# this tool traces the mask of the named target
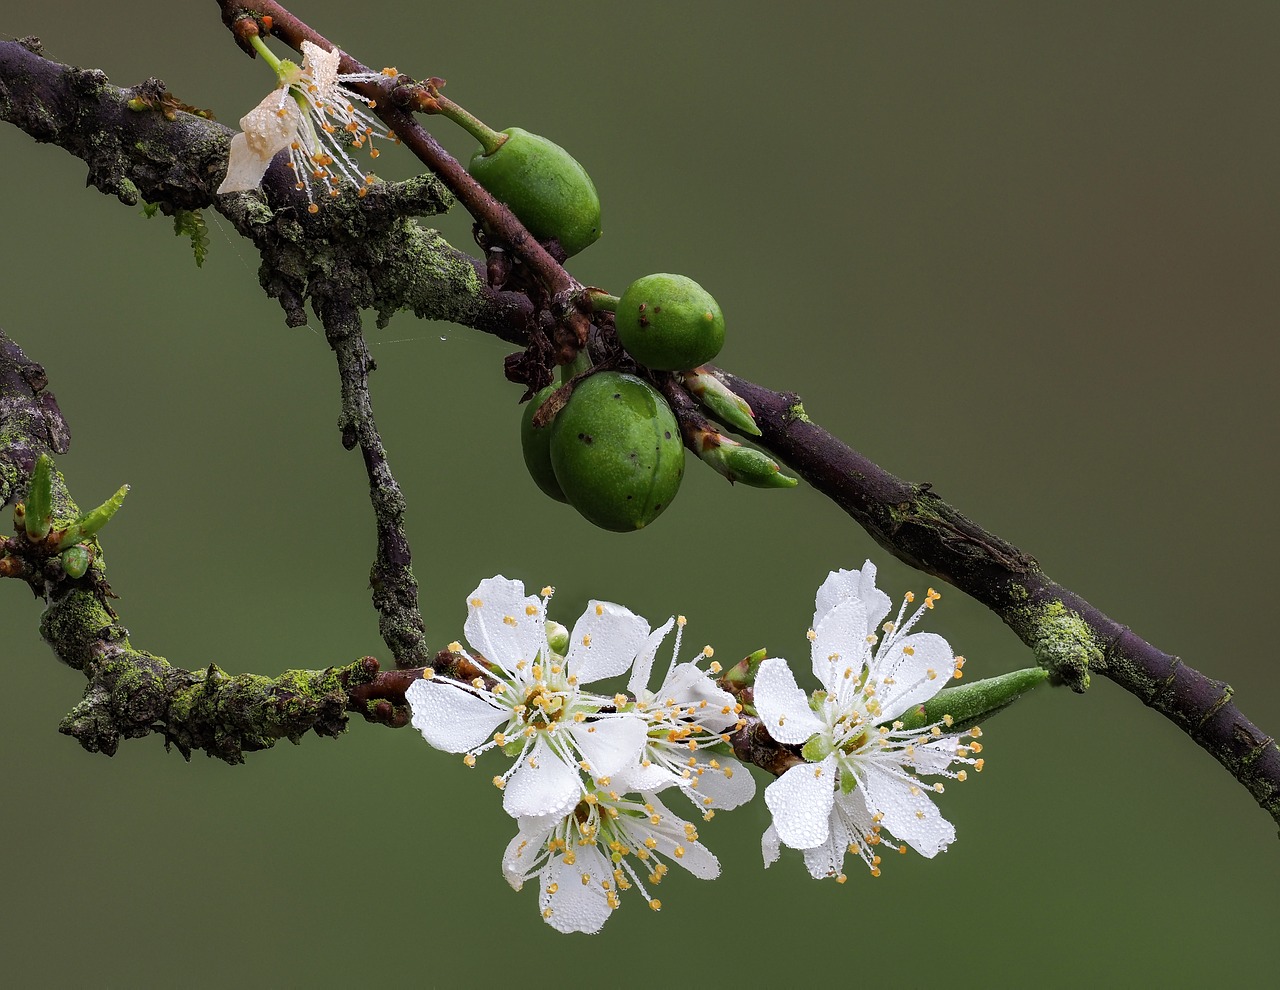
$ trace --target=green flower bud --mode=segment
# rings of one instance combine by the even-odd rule
[[[1049,672],[1037,667],[1025,669],[955,687],[944,688],[933,698],[923,704],[910,708],[900,717],[904,728],[910,730],[943,722],[949,716],[948,731],[964,731],[1011,704],[1021,696],[1046,680]]]
[[[34,541],[44,540],[52,527],[53,515],[52,481],[53,469],[52,460],[45,454],[40,454],[35,463],[25,503],[25,512],[22,522],[28,537]]]
[[[75,579],[83,577],[87,572],[93,560],[93,554],[91,548],[83,544],[78,544],[65,549],[61,555],[61,560],[64,571],[68,577]]]
[[[701,367],[683,373],[683,380],[687,390],[696,398],[699,403],[721,422],[733,429],[751,436],[760,436],[761,432],[756,424],[753,410],[747,402],[731,390],[715,375]]]
[[[555,476],[550,454],[552,428],[550,423],[541,428],[534,428],[533,421],[538,410],[555,389],[556,385],[548,385],[537,393],[525,406],[520,425],[523,458],[531,478],[542,492],[557,501],[567,503],[568,500]]]
[[[625,533],[646,526],[665,510],[678,491],[684,468],[684,457],[678,424],[662,396],[641,379],[618,372],[601,372],[581,381],[552,424],[551,458],[555,476],[570,504],[597,527]]]
[[[724,341],[724,317],[714,298],[696,282],[682,275],[660,273],[643,277],[630,285],[620,299],[615,318],[617,335],[624,348],[641,364],[655,370],[682,370],[696,367],[710,361],[719,353]]]
[[[563,656],[569,651],[569,631],[564,625],[553,620],[547,620],[545,625],[549,646],[554,653]]]
[[[697,440],[698,454],[701,459],[732,483],[741,482],[751,487],[764,488],[792,488],[798,484],[798,479],[783,474],[778,464],[761,451],[743,445],[719,433],[705,432]]]
[[[761,648],[746,657],[732,667],[722,676],[721,680],[729,684],[738,685],[753,685],[760,665],[767,656],[767,649]]]
[[[505,130],[506,140],[489,155],[481,148],[472,157],[467,169],[480,185],[509,208],[527,229],[539,240],[557,239],[568,257],[576,254],[599,238],[601,209],[598,194],[587,172],[567,151],[543,137],[514,126]]]

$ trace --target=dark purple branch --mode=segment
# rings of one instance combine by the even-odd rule
[[[1273,738],[1247,719],[1232,700],[1232,689],[1224,682],[1210,679],[1176,657],[1159,650],[1073,592],[1049,578],[1030,555],[990,533],[943,501],[928,485],[912,485],[887,472],[809,420],[797,395],[774,392],[731,374],[723,373],[728,385],[751,405],[763,434],[761,444],[839,506],[888,551],[907,564],[946,581],[991,609],[1033,650],[1042,666],[1078,691],[1087,687],[1090,671],[1110,679],[1179,726],[1245,786],[1263,808],[1280,822],[1280,751]]]

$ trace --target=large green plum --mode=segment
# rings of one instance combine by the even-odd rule
[[[508,138],[488,156],[480,149],[471,158],[467,169],[480,185],[509,208],[531,233],[540,240],[557,239],[568,257],[578,253],[599,238],[601,210],[598,194],[587,172],[568,152],[550,140],[513,126],[502,132]]]
[[[555,389],[556,385],[548,385],[541,390],[526,404],[521,419],[521,442],[524,461],[531,477],[540,490],[557,501],[569,502],[554,474],[550,451],[552,428],[551,424],[535,429],[532,422],[538,410]]]
[[[597,373],[581,382],[552,424],[551,459],[555,476],[570,504],[589,521],[605,529],[626,533],[646,526],[665,510],[678,490],[684,470],[684,452],[676,418],[662,396],[643,380],[628,374],[609,371]]]

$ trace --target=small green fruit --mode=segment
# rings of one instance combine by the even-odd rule
[[[618,372],[600,372],[581,382],[552,425],[551,458],[556,478],[570,504],[595,526],[623,533],[644,527],[665,510],[678,490],[684,470],[684,453],[677,421],[663,397],[643,380]]]
[[[616,314],[617,335],[624,348],[640,363],[654,370],[673,371],[695,368],[715,358],[723,345],[725,331],[723,314],[714,298],[696,282],[684,276],[660,273],[646,276],[632,283],[620,298]]]
[[[555,389],[556,385],[548,385],[537,393],[526,405],[521,418],[521,441],[523,457],[530,476],[540,490],[553,499],[567,503],[567,499],[555,475],[551,459],[551,445],[552,423],[536,430],[533,425],[534,417],[541,406]]]
[[[601,209],[598,194],[588,174],[567,151],[544,137],[513,127],[505,130],[508,139],[492,154],[486,155],[480,150],[473,154],[467,169],[477,182],[496,198],[505,203],[530,232],[540,240],[557,239],[568,257],[576,254],[599,239]]]

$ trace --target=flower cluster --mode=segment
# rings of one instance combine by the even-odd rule
[[[963,662],[940,635],[912,631],[921,617],[941,597],[930,588],[923,604],[908,618],[905,611],[915,598],[908,593],[894,620],[884,622],[890,610],[889,597],[875,587],[875,567],[868,561],[861,570],[834,571],[818,591],[810,639],[812,670],[823,687],[810,698],[800,690],[784,660],[768,659],[759,666],[754,693],[757,710],[770,735],[780,743],[801,745],[805,762],[791,767],[766,789],[765,799],[774,821],[761,840],[766,867],[778,859],[781,844],[804,851],[805,863],[814,878],[833,877],[844,883],[843,863],[846,851],[860,857],[874,875],[879,876],[882,830],[894,838],[896,851],[906,853],[907,844],[928,858],[946,849],[956,834],[927,795],[944,790],[942,782],[926,783],[920,775],[966,780],[968,766],[982,770],[978,727],[965,735],[949,731],[954,723],[948,714],[936,723],[908,728],[903,716],[933,698],[951,679],[960,677]]]
[[[928,796],[944,788],[923,778],[966,779],[968,768],[983,769],[978,727],[962,733],[950,714],[928,715],[959,704],[962,719],[1002,707],[1038,680],[1009,675],[936,697],[965,663],[941,636],[914,629],[940,596],[932,590],[909,617],[910,593],[891,621],[889,597],[875,587],[876,570],[869,561],[861,569],[832,572],[818,591],[810,639],[812,669],[822,688],[806,696],[783,659],[750,657],[717,683],[721,669],[706,646],[693,662],[677,662],[686,620],[681,616],[656,628],[619,605],[592,600],[570,634],[546,616],[552,588],[527,596],[521,583],[498,576],[484,581],[469,598],[465,634],[471,650],[453,642],[448,670],[429,669],[406,691],[414,724],[433,747],[457,754],[472,768],[483,753],[497,751],[509,761],[493,780],[518,828],[502,859],[503,875],[516,890],[536,877],[542,918],[560,931],[597,932],[632,887],[656,910],[662,905],[651,893],[675,863],[704,880],[719,875],[718,859],[700,843],[697,827],[669,810],[658,793],[680,791],[706,819],[752,800],[756,782],[732,754],[731,734],[747,725],[743,704],[720,685],[739,685],[769,735],[790,753],[790,767],[765,789],[773,821],[761,840],[766,867],[779,859],[782,844],[802,851],[811,876],[845,882],[844,860],[852,852],[878,877],[882,847],[936,856],[956,835]],[[672,657],[656,690],[649,687],[656,654],[675,628]],[[590,686],[630,670],[626,693],[600,694]]]
[[[679,631],[667,675],[656,693],[645,688],[658,650],[676,623],[673,619],[652,632],[647,621],[618,605],[592,600],[559,650],[553,649],[546,609],[553,589],[526,596],[522,583],[494,576],[469,595],[465,634],[472,651],[451,643],[449,651],[463,658],[469,680],[429,670],[406,691],[414,725],[435,748],[462,754],[469,767],[485,752],[496,749],[512,761],[492,782],[503,791],[503,808],[518,821],[518,833],[503,858],[503,873],[515,889],[536,876],[543,919],[560,931],[598,932],[619,902],[619,893],[635,887],[655,910],[661,903],[647,889],[660,883],[673,862],[706,880],[719,874],[719,862],[698,840],[697,829],[670,811],[656,795],[673,787],[686,793],[706,818],[752,799],[756,787],[748,771],[731,755],[727,734],[741,724],[739,704],[693,663],[678,663]],[[588,686],[631,669],[630,694],[595,694]]]
[[[394,138],[365,108],[372,109],[375,103],[341,84],[372,81],[396,74],[391,68],[380,73],[339,74],[340,51],[327,51],[306,40],[301,45],[304,60],[301,68],[288,60],[276,60],[262,44],[257,48],[276,70],[280,85],[239,121],[243,131],[232,138],[227,175],[218,190],[218,194],[257,189],[274,155],[288,149],[290,167],[296,174],[296,187],[307,194],[310,212],[318,211],[312,191],[312,180],[321,184],[330,197],[337,197],[344,180],[356,188],[358,196],[364,196],[375,177],[364,173],[348,152],[346,144],[357,150],[368,147],[371,158],[380,155],[373,140]]]

